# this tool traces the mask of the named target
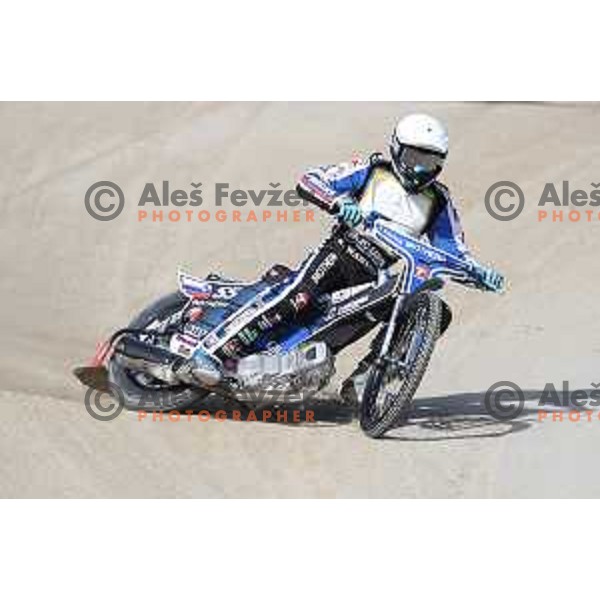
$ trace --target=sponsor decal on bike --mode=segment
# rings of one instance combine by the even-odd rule
[[[187,318],[189,322],[193,323],[200,320],[204,314],[204,308],[201,306],[194,306],[189,310],[187,314]]]
[[[297,314],[308,306],[310,302],[310,294],[306,292],[299,292],[292,300],[292,305]]]
[[[196,300],[201,300],[210,298],[213,292],[213,288],[212,284],[204,280],[199,279],[185,273],[180,272],[178,276],[179,290],[185,295]]]
[[[230,305],[227,301],[221,300],[216,300],[212,298],[209,299],[204,301],[203,300],[203,305],[207,308],[226,308]]]
[[[367,283],[362,285],[348,288],[332,292],[331,297],[332,304],[337,304],[343,302],[356,295],[368,288],[373,286],[373,284]]]
[[[240,342],[236,339],[232,339],[225,344],[222,348],[221,351],[226,357],[230,358],[234,358],[238,356],[242,350],[242,346]]]
[[[369,267],[371,270],[374,266],[378,269],[383,269],[388,265],[389,260],[374,242],[370,241],[364,234],[361,234],[354,230],[347,232],[346,237],[350,244],[349,248],[354,247],[354,249],[359,251],[370,263]]]
[[[211,299],[222,300],[230,300],[234,298],[245,286],[225,285],[217,285],[213,284],[215,288],[213,293]]]
[[[348,246],[347,251],[348,255],[354,260],[362,266],[365,270],[369,272],[374,270],[373,264],[362,254],[357,250],[351,246]]]
[[[283,352],[284,350],[283,346],[279,343],[274,341],[269,341],[267,344],[265,351],[264,349],[264,354],[269,355],[274,355]]]
[[[215,332],[211,333],[205,337],[202,343],[203,345],[207,350],[212,348],[217,345],[220,339],[219,335]]]
[[[259,312],[261,306],[253,305],[243,310],[240,314],[235,315],[227,326],[224,331],[225,336],[237,329],[241,324],[246,323],[251,320],[251,318]]]
[[[201,338],[208,332],[207,328],[197,324],[191,323],[187,323],[184,328],[184,332],[194,337]]]
[[[353,313],[367,303],[370,299],[370,294],[364,294],[364,295],[344,304],[332,307],[328,313],[326,317],[327,321],[334,319]]]
[[[255,329],[247,327],[240,331],[238,335],[240,340],[246,345],[249,345],[256,341],[259,336],[259,332]]]
[[[182,293],[195,300],[228,301],[232,299],[242,290],[248,286],[245,284],[234,284],[227,282],[220,282],[214,279],[210,281],[204,279],[200,279],[180,271],[178,278],[179,288]]]
[[[264,315],[258,320],[257,325],[262,332],[270,331],[271,330],[280,323],[284,319],[280,313],[275,313],[270,315]]]
[[[335,265],[338,260],[338,256],[335,252],[331,252],[322,262],[317,268],[311,277],[312,282],[316,285],[320,282],[330,269]]]
[[[170,344],[170,351],[187,358],[191,357],[199,345],[199,339],[193,336],[186,334],[176,334],[171,337]]]
[[[415,269],[415,277],[420,279],[424,279],[425,280],[430,278],[431,274],[431,269],[428,267],[424,265],[417,265]]]

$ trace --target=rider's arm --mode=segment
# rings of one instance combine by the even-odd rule
[[[297,184],[297,191],[300,197],[332,214],[336,213],[342,201],[354,197],[365,184],[371,169],[370,162],[361,161],[351,164],[331,165],[310,169],[301,176]]]
[[[436,184],[435,192],[440,194],[441,207],[427,233],[432,245],[470,263],[478,280],[478,284],[482,289],[502,293],[505,286],[505,278],[493,268],[481,265],[471,255],[465,243],[463,230],[458,212],[446,188],[440,184]]]
[[[441,206],[434,220],[428,230],[427,234],[432,245],[464,260],[471,261],[470,253],[465,243],[464,234],[458,212],[445,186],[438,184],[435,191],[439,196]]]

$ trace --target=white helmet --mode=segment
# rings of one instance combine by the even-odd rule
[[[416,192],[433,182],[442,170],[448,151],[448,132],[441,122],[434,118],[424,114],[412,114],[399,121],[393,133],[390,145],[390,151],[393,165],[396,173],[404,185],[409,191]]]

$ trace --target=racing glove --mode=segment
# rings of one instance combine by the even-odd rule
[[[486,267],[475,262],[474,266],[476,274],[479,280],[479,287],[483,290],[501,294],[504,293],[506,285],[505,277],[499,272],[490,267]]]
[[[357,202],[353,199],[349,197],[346,197],[338,201],[338,218],[348,226],[355,227],[361,223],[362,219],[362,212]]]

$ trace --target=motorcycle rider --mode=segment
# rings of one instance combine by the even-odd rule
[[[444,126],[435,118],[421,114],[412,114],[400,120],[393,132],[389,148],[389,160],[377,152],[367,159],[347,164],[314,168],[303,174],[297,183],[297,191],[302,198],[332,214],[348,226],[337,230],[305,261],[296,277],[278,296],[230,330],[226,329],[209,346],[197,351],[193,358],[201,376],[202,367],[209,355],[221,361],[251,354],[257,338],[294,319],[312,307],[318,298],[333,291],[375,280],[380,270],[387,267],[397,260],[378,241],[356,228],[364,218],[374,211],[386,218],[388,225],[417,238],[426,236],[432,245],[474,264],[481,289],[500,293],[504,287],[504,277],[493,269],[478,264],[470,255],[466,246],[458,214],[448,190],[438,179],[448,154],[448,135]]]

